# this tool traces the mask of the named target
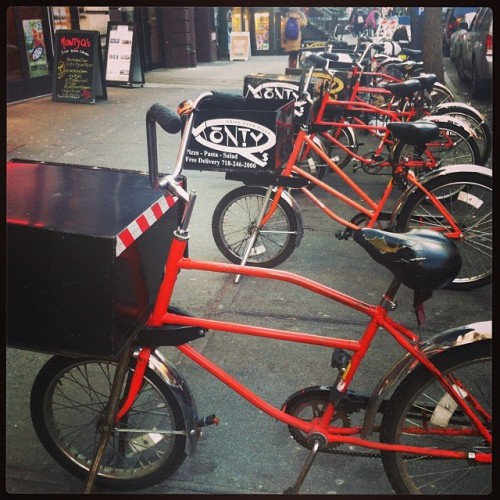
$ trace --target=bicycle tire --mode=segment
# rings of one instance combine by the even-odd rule
[[[471,452],[477,451],[486,452],[484,439],[477,436],[459,437],[442,433],[432,435],[431,431],[436,429],[451,430],[469,425],[469,421],[462,412],[455,410],[446,424],[443,419],[438,427],[430,419],[445,393],[442,387],[428,370],[420,365],[402,381],[391,398],[382,418],[380,438],[381,442],[433,447]],[[464,495],[485,494],[491,491],[491,464],[469,464],[468,460],[458,460],[405,456],[401,453],[382,451],[381,455],[386,476],[397,494],[431,494]],[[457,375],[460,380],[466,384],[465,389],[491,412],[492,384],[492,373],[491,368],[492,348],[490,340],[484,340],[443,351],[432,358],[433,363],[444,373]],[[413,426],[419,425],[429,433],[418,433],[404,432],[403,425],[408,422]]]
[[[491,282],[492,276],[492,212],[493,208],[492,189],[492,180],[491,176],[470,172],[457,172],[440,176],[424,183],[427,190],[437,196],[453,217],[463,232],[463,238],[454,240],[462,258],[462,267],[458,277],[446,288],[458,290],[468,290],[484,286]],[[427,228],[437,230],[445,230],[450,229],[447,223],[421,190],[416,190],[408,198],[401,209],[396,226],[397,230],[401,232],[414,228]]]
[[[100,436],[97,425],[105,410],[109,398],[116,362],[96,359],[79,359],[54,356],[46,363],[38,374],[32,387],[30,404],[32,422],[40,442],[56,462],[69,472],[83,480],[87,477]],[[185,448],[186,437],[182,434],[161,434],[159,430],[185,431],[181,409],[168,387],[151,369],[147,368],[142,389],[132,407],[118,425],[122,428],[148,429],[143,433],[112,432],[99,469],[95,484],[108,489],[138,490],[160,483],[177,470],[186,457]],[[130,374],[135,364],[132,360],[129,369]]]
[[[475,131],[478,136],[476,141],[479,149],[480,157],[479,165],[486,165],[491,153],[492,147],[492,136],[490,127],[479,112],[464,106],[460,103],[447,103],[446,107],[440,108],[439,106],[431,112],[435,115],[449,115],[464,121],[471,128]]]
[[[252,251],[247,261],[248,265],[259,267],[274,267],[285,261],[292,253],[296,245],[298,223],[293,208],[281,197],[276,211],[263,228],[256,228],[255,225],[266,194],[266,188],[251,186],[241,186],[227,193],[220,201],[216,207],[212,218],[212,232],[215,243],[223,255],[233,263],[240,264],[253,231],[258,232]]]
[[[296,164],[300,169],[308,173],[317,179],[322,181],[328,170],[326,163],[315,151],[308,147],[309,151],[306,150],[298,160]],[[319,148],[326,154],[326,150],[325,141],[319,136],[315,136],[314,141]],[[305,187],[307,190],[313,190],[317,185],[312,182]],[[294,193],[300,193],[302,188],[290,188],[290,191]],[[300,175],[292,172],[291,176],[300,177]]]
[[[447,102],[456,102],[456,98],[450,89],[444,85],[438,82],[436,82],[430,92],[431,104],[432,107],[438,106],[440,104]]]
[[[478,145],[475,140],[465,129],[454,123],[442,122],[437,123],[440,130],[440,136],[442,139],[438,146],[438,139],[432,142],[428,149],[441,167],[449,165],[464,164],[469,164],[478,165],[481,157]],[[396,164],[404,164],[408,161],[414,161],[420,158],[418,154],[416,146],[404,143],[399,141],[395,147],[393,154],[394,160]],[[425,172],[426,169],[418,169],[417,176]],[[449,144],[453,150],[451,153]]]
[[[337,131],[333,129],[328,132],[346,148],[353,153],[357,153],[358,146],[354,132],[349,130],[345,127],[338,127]],[[344,169],[350,163],[352,156],[342,150],[337,146],[326,139],[325,140],[325,146],[328,151],[328,155],[340,169]]]

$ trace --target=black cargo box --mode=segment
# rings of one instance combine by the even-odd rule
[[[290,99],[275,99],[269,100],[247,99],[243,109],[198,109],[195,115],[193,127],[184,158],[183,167],[189,170],[202,170],[226,172],[273,172],[284,165],[293,148],[293,115],[294,101]]]
[[[299,93],[300,87],[300,76],[264,73],[255,73],[244,76],[243,94],[248,97],[259,99],[294,99],[294,118],[295,132],[304,123],[308,115],[310,106],[307,101],[300,99]],[[308,91],[313,97],[321,90],[320,85],[322,82],[313,78],[309,86]]]
[[[178,225],[180,218],[180,203],[170,195],[152,189],[147,175],[138,172],[60,164],[14,160],[7,163],[7,346],[55,354],[97,356],[114,360],[143,325],[148,316],[162,277],[166,257],[172,237],[172,232]]]

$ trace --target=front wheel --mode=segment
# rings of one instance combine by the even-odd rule
[[[391,398],[385,411],[381,424],[380,440],[384,443],[409,445],[474,453],[491,453],[491,448],[474,426],[428,370],[420,365],[404,379]],[[491,464],[479,464],[471,460],[445,459],[383,451],[382,459],[385,472],[396,494],[408,494],[485,495],[492,492]],[[483,340],[444,351],[434,356],[432,361],[454,386],[459,387],[468,402],[475,399],[484,411],[479,416],[486,428],[492,429],[491,413],[492,409],[492,350],[491,341]]]
[[[212,218],[212,232],[215,243],[224,256],[230,261],[239,265],[243,259],[251,238],[256,237],[246,263],[253,266],[272,268],[285,261],[292,253],[296,244],[298,225],[297,218],[292,207],[281,196],[275,211],[263,227],[258,225],[258,220],[266,202],[266,188],[250,186],[242,186],[226,194],[217,205]],[[269,201],[265,209],[269,208]]]
[[[426,189],[436,196],[458,225],[462,232],[462,238],[454,240],[460,253],[462,261],[462,267],[458,276],[447,288],[464,290],[476,288],[490,283],[492,276],[492,212],[493,208],[492,189],[492,180],[491,176],[470,172],[457,172],[436,177],[424,184]],[[421,190],[416,190],[408,198],[402,208],[397,221],[397,230],[401,232],[414,228],[426,228],[444,232],[450,231],[451,227],[436,207]]]
[[[104,418],[117,365],[113,362],[104,360],[67,358],[55,356],[47,362],[37,376],[31,391],[31,418],[38,437],[49,454],[64,468],[84,480],[88,475],[100,437],[99,427]],[[105,488],[129,490],[142,489],[160,483],[178,469],[185,459],[185,427],[181,409],[168,387],[149,367],[145,374],[143,386],[130,410],[115,427],[106,446],[95,484]],[[136,361],[131,361],[128,377],[133,371]]]

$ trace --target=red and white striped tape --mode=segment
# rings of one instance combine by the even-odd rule
[[[165,195],[156,202],[138,217],[123,230],[119,234],[116,241],[116,257],[117,257],[154,224],[176,203],[177,197],[170,195]]]

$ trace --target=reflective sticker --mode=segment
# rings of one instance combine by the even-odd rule
[[[482,200],[475,196],[469,193],[463,192],[465,191],[461,191],[458,195],[458,200],[468,204],[469,205],[473,206],[474,208],[478,209],[482,206],[484,202]]]

